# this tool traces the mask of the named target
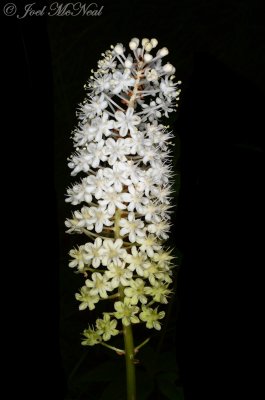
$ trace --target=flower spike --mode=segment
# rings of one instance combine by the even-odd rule
[[[163,117],[168,118],[170,113],[176,110],[180,92],[180,81],[174,82],[175,67],[168,62],[162,62],[169,52],[165,46],[152,54],[159,42],[154,38],[131,38],[128,52],[123,44],[118,43],[103,54],[85,87],[87,91],[87,98],[79,106],[77,114],[78,124],[72,134],[75,151],[69,159],[68,165],[73,176],[80,175],[81,179],[68,188],[66,201],[76,207],[71,217],[65,221],[68,233],[86,234],[88,242],[71,250],[69,266],[84,276],[84,283],[75,297],[79,304],[79,310],[93,313],[98,303],[107,300],[112,301],[112,308],[102,314],[102,318],[97,318],[94,325],[84,330],[82,344],[90,346],[100,344],[123,354],[122,350],[105,343],[121,332],[127,332],[131,325],[144,323],[148,331],[152,329],[160,330],[165,311],[161,310],[172,294],[172,257],[169,249],[164,247],[164,242],[169,238],[170,223],[172,184],[173,177],[170,150],[172,134],[161,121]],[[134,350],[136,351],[148,341],[148,339]]]

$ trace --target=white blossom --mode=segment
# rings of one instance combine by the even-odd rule
[[[108,187],[108,183],[104,176],[104,174],[103,169],[99,169],[96,174],[97,175],[92,175],[92,174],[87,177],[85,181],[86,188],[86,192],[87,192],[94,195],[96,199],[100,199],[101,198],[103,193]]]
[[[136,130],[136,126],[141,122],[141,118],[138,116],[134,114],[134,110],[132,107],[128,107],[126,113],[119,111],[118,110],[115,114],[116,121],[115,126],[119,130],[119,134],[123,137],[127,135],[128,131],[131,132],[135,132]]]
[[[106,271],[106,275],[110,280],[110,284],[112,288],[116,288],[120,285],[127,286],[129,285],[129,281],[132,277],[132,272],[127,268],[126,267],[124,262],[119,261],[115,263],[114,262],[107,265],[108,271]]]
[[[70,260],[69,267],[73,268],[76,267],[77,267],[79,271],[83,271],[85,268],[85,264],[90,264],[87,261],[85,250],[85,246],[79,246],[79,248],[70,250],[69,254],[72,258],[71,262]]]
[[[97,115],[103,114],[102,113],[102,111],[107,108],[108,104],[104,97],[104,93],[99,96],[94,96],[91,100],[80,107],[81,112],[80,113],[80,118],[81,120],[86,119],[93,118]]]
[[[101,335],[104,341],[108,341],[111,337],[116,335],[120,332],[116,329],[117,324],[117,320],[113,319],[111,320],[110,316],[108,313],[104,313],[103,319],[97,319],[96,321],[97,333]]]
[[[90,143],[87,148],[88,151],[91,155],[90,159],[90,163],[93,168],[97,168],[99,165],[101,160],[102,161],[106,161],[107,158],[104,152],[105,148],[104,149],[105,144],[104,140],[101,140],[97,143]]]
[[[89,265],[91,263],[94,268],[98,268],[100,265],[102,258],[102,239],[99,237],[97,237],[94,243],[91,242],[87,243],[83,246],[84,248],[84,257],[87,263],[88,261]]]
[[[103,253],[102,264],[106,266],[110,264],[111,263],[117,264],[125,258],[127,254],[126,250],[121,246],[123,246],[123,242],[121,239],[117,239],[114,241],[110,239],[105,239],[103,243],[103,245],[102,249]]]
[[[110,166],[112,166],[118,161],[116,160],[123,161],[127,161],[126,155],[130,154],[130,141],[127,139],[123,139],[119,138],[118,140],[114,140],[113,138],[109,138],[106,140],[104,152],[108,157],[108,162]]]
[[[140,213],[142,212],[144,204],[145,206],[149,202],[148,198],[144,197],[142,193],[136,190],[134,185],[129,185],[128,188],[128,192],[123,194],[123,200],[128,203],[129,203],[127,207],[129,211],[133,211],[135,210]]]
[[[144,280],[140,278],[136,278],[135,280],[131,280],[128,285],[131,287],[126,287],[124,290],[125,295],[130,298],[131,304],[137,304],[140,300],[140,303],[145,304],[146,304],[148,300],[146,294],[148,293],[146,290],[145,282]]]
[[[94,227],[94,220],[90,212],[90,208],[86,206],[83,206],[80,211],[76,210],[74,213],[74,215],[76,219],[78,222],[78,227],[87,228],[85,229],[92,230]]]
[[[94,119],[93,121],[95,126],[95,130],[94,139],[96,142],[100,142],[104,136],[107,137],[113,134],[112,128],[113,130],[114,126],[114,121],[109,119],[109,115],[107,112],[103,112],[102,116]]]
[[[139,323],[140,321],[136,314],[139,312],[139,307],[136,306],[132,304],[129,297],[125,297],[123,302],[121,301],[115,302],[114,305],[116,312],[114,312],[114,316],[119,319],[123,319],[122,320],[123,325],[128,326],[132,323]]]
[[[132,183],[130,179],[128,177],[128,172],[126,168],[126,164],[122,162],[116,162],[113,166],[113,168],[106,168],[103,170],[103,174],[106,179],[106,181],[108,185],[112,185],[114,190],[117,192],[122,192],[123,188],[123,186],[127,186],[131,184]]]
[[[80,204],[81,202],[85,202],[90,203],[92,200],[92,195],[89,193],[86,180],[84,178],[81,183],[78,183],[67,189],[67,195],[66,202],[69,202],[74,205]]]
[[[135,219],[135,214],[131,212],[131,213],[128,214],[127,218],[123,218],[121,219],[119,224],[121,228],[120,233],[123,236],[127,234],[128,234],[129,240],[131,242],[135,242],[137,237],[143,237],[145,236],[144,227],[144,222],[140,219]]]
[[[114,222],[109,219],[113,216],[105,208],[98,206],[100,207],[90,207],[89,212],[89,213],[91,216],[91,220],[93,223],[95,227],[95,232],[98,233],[102,232],[102,231],[106,225],[107,227],[111,226],[113,223]]]
[[[128,265],[128,269],[132,271],[136,271],[138,275],[143,275],[144,265],[145,267],[145,262],[147,259],[147,254],[143,252],[138,252],[137,248],[136,246],[132,246],[131,250],[131,254],[127,254],[125,258],[125,260]]]
[[[110,283],[108,282],[108,278],[104,273],[102,276],[102,274],[98,272],[94,272],[91,276],[92,279],[87,279],[85,282],[86,286],[90,289],[90,294],[93,296],[99,295],[103,299],[108,297],[107,291],[111,291]]]
[[[166,47],[153,51],[158,43],[156,39],[143,39],[133,38],[129,43],[128,53],[123,44],[118,43],[103,53],[85,87],[88,91],[86,99],[79,105],[77,113],[78,123],[72,134],[74,151],[67,161],[73,177],[80,173],[81,179],[67,189],[66,202],[74,206],[71,217],[65,221],[66,233],[86,234],[86,242],[70,250],[69,267],[77,270],[79,278],[86,278],[75,298],[79,302],[79,310],[93,311],[98,303],[109,304],[103,312],[102,318],[97,318],[94,326],[88,326],[83,333],[82,345],[91,346],[109,340],[123,330],[123,326],[144,322],[147,328],[161,330],[161,320],[166,313],[158,307],[163,307],[172,293],[173,267],[171,250],[164,248],[164,242],[169,238],[173,171],[170,148],[173,135],[163,123],[162,118],[168,118],[171,112],[176,110],[180,92],[179,86],[181,82],[174,80],[175,69],[169,62],[163,62],[169,51]],[[158,308],[150,308],[155,302]]]
[[[97,124],[96,120],[92,120],[91,123],[85,122],[87,123],[80,123],[78,127],[74,132],[74,136],[73,138],[75,143],[75,147],[80,147],[86,145],[86,144],[91,142],[95,139],[97,130]]]
[[[125,209],[126,207],[123,203],[124,197],[122,193],[116,192],[114,188],[113,187],[109,187],[106,191],[102,193],[101,200],[99,200],[99,204],[105,207],[107,207],[107,209],[110,215],[114,214],[116,208],[121,209]]]
[[[149,257],[153,257],[155,249],[156,250],[160,250],[161,248],[161,246],[157,240],[157,239],[154,234],[150,234],[145,237],[138,237],[136,241],[140,244],[139,250],[140,249],[141,251],[145,251]]]
[[[117,94],[121,92],[122,91],[128,91],[129,87],[131,87],[134,85],[135,81],[135,79],[133,78],[129,69],[125,69],[123,73],[119,71],[116,71],[113,75],[112,82],[111,80],[112,88],[112,92],[115,94]]]
[[[87,286],[83,286],[80,290],[80,293],[76,293],[75,296],[76,300],[80,301],[81,303],[79,306],[79,310],[85,310],[86,308],[90,308],[88,309],[91,310],[95,309],[95,304],[98,303],[99,299],[99,296],[97,295],[92,295],[90,290]]]

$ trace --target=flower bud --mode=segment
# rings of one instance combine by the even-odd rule
[[[158,55],[161,57],[163,57],[169,54],[169,52],[167,48],[165,47],[164,47],[158,51],[157,54]]]
[[[118,55],[122,55],[124,51],[123,52],[123,48],[122,45],[118,44],[114,47],[114,50]]]
[[[153,58],[153,56],[151,54],[147,53],[145,54],[144,55],[144,61],[147,63],[151,62]]]
[[[156,47],[158,43],[157,39],[153,38],[152,37],[151,41],[150,41],[154,49]]]
[[[145,46],[149,41],[149,39],[145,38],[143,38],[141,42],[143,48],[144,46],[145,48]]]

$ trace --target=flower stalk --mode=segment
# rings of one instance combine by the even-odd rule
[[[126,368],[126,372],[127,392],[127,400],[135,400],[136,398],[136,381],[135,374],[134,347],[132,327],[132,326],[131,324],[128,326],[124,326],[124,340],[125,348]]]
[[[89,346],[100,344],[126,357],[127,400],[136,400],[135,355],[149,340],[148,338],[135,348],[132,326],[143,322],[148,330],[153,329],[160,330],[165,313],[160,307],[168,303],[168,297],[172,295],[171,285],[173,271],[171,251],[164,248],[164,243],[169,236],[170,224],[170,200],[173,174],[170,162],[170,146],[173,135],[167,131],[168,127],[160,122],[161,117],[167,117],[177,106],[180,81],[174,83],[175,68],[169,63],[163,64],[162,60],[168,53],[167,47],[161,48],[154,56],[150,53],[157,45],[157,39],[142,39],[141,44],[138,38],[133,38],[129,44],[129,52],[126,56],[124,46],[119,44],[106,51],[85,87],[88,91],[88,98],[79,107],[78,114],[79,123],[72,135],[75,151],[69,159],[68,165],[72,171],[71,176],[82,175],[82,179],[67,190],[66,201],[81,208],[73,210],[72,217],[65,221],[68,233],[84,234],[90,241],[70,251],[71,260],[69,266],[85,277],[85,283],[75,295],[76,299],[80,302],[79,309],[94,312],[98,303],[103,300],[112,300],[113,311],[103,312],[102,318],[97,318],[95,324],[84,330],[82,345]],[[123,331],[124,343],[124,350],[105,342]]]
[[[136,383],[135,370],[134,357],[135,351],[134,346],[132,326],[130,323],[128,326],[123,326],[123,331],[125,352],[126,368],[127,400],[136,400]],[[117,209],[115,213],[115,218],[114,233],[116,239],[120,238],[120,228],[121,210]],[[124,290],[123,286],[119,286],[119,295],[122,302],[124,299]]]

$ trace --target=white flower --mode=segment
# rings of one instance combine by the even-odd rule
[[[144,146],[146,147],[142,147],[140,151],[138,153],[142,158],[142,162],[145,164],[149,163],[152,165],[154,161],[158,159],[159,156],[156,148],[148,146]]]
[[[84,338],[81,343],[83,345],[87,345],[92,346],[101,342],[101,338],[100,334],[96,331],[95,332],[94,328],[89,327],[89,328],[84,330],[83,332]]]
[[[104,313],[103,319],[97,319],[96,321],[96,325],[98,334],[102,335],[104,341],[108,341],[111,337],[116,335],[120,332],[116,329],[117,324],[117,320],[113,319],[111,321],[110,316],[108,313]]]
[[[172,173],[167,165],[159,160],[160,159],[156,159],[152,161],[152,167],[148,170],[153,181],[154,186],[155,185],[159,185],[160,187],[167,184]]]
[[[140,244],[139,250],[140,249],[141,251],[145,251],[149,257],[153,257],[154,253],[154,249],[156,251],[161,249],[161,246],[157,239],[154,235],[151,234],[147,236],[142,238],[143,237],[138,237],[136,241]]]
[[[127,254],[125,258],[126,263],[129,264],[128,269],[132,271],[136,271],[138,275],[143,275],[143,270],[147,256],[146,254],[142,252],[138,252],[136,246],[132,246],[131,250],[131,254]]]
[[[115,113],[115,117],[117,121],[115,124],[115,127],[120,130],[119,131],[120,136],[125,137],[128,133],[128,131],[133,132],[136,130],[136,125],[139,125],[141,121],[140,117],[134,114],[134,110],[132,107],[128,107],[127,111],[125,113],[121,111],[116,111]]]
[[[128,326],[132,323],[140,323],[139,319],[136,314],[138,313],[139,309],[139,307],[132,305],[130,299],[127,297],[125,297],[123,302],[121,301],[115,302],[114,305],[116,312],[114,312],[114,316],[119,319],[123,319],[122,320],[123,325]]]
[[[112,130],[114,127],[114,120],[109,120],[109,115],[107,112],[103,112],[102,116],[101,117],[94,120],[96,125],[96,128],[95,141],[100,142],[103,136],[107,137],[111,135],[112,135],[113,131]]]
[[[130,298],[130,300],[131,304],[136,305],[139,301],[143,304],[147,304],[147,298],[145,294],[149,292],[146,292],[145,281],[139,278],[134,279],[136,280],[131,280],[129,283],[130,287],[126,287],[124,290],[125,295]]]
[[[141,213],[144,205],[148,204],[149,200],[145,196],[144,198],[143,193],[139,192],[135,189],[134,185],[129,185],[128,189],[128,193],[124,193],[123,196],[123,201],[127,202],[129,203],[127,207],[129,211],[133,211],[135,210],[139,213]]]
[[[87,185],[85,180],[81,180],[83,181],[80,183],[75,184],[72,188],[67,189],[67,193],[68,197],[66,198],[66,202],[70,202],[71,204],[75,205],[79,204],[84,201],[88,203],[92,202],[92,197],[90,193],[87,190]]]
[[[107,292],[112,290],[108,281],[108,279],[106,275],[102,275],[102,274],[98,272],[95,272],[91,274],[92,280],[87,279],[85,282],[86,286],[91,289],[90,290],[90,294],[93,296],[99,295],[103,299],[108,297]]]
[[[107,157],[106,158],[104,146],[105,144],[104,140],[101,140],[97,143],[91,143],[88,145],[87,150],[89,153],[91,157],[90,158],[91,167],[96,168],[99,166],[101,160],[102,161],[106,161]]]
[[[107,91],[110,87],[111,74],[105,74],[96,78],[91,85],[91,87],[93,87],[95,95],[96,94],[98,94],[104,91]]]
[[[114,94],[118,94],[122,91],[128,91],[128,88],[134,85],[135,81],[135,80],[131,75],[131,71],[128,69],[121,73],[120,71],[116,71],[113,75],[113,78],[111,83],[112,85],[112,91]]]
[[[101,200],[99,200],[99,204],[102,206],[107,207],[108,212],[110,215],[114,215],[115,211],[116,208],[123,209],[127,208],[126,207],[123,203],[123,194],[116,192],[114,188],[113,187],[109,187],[106,191],[102,193]]]
[[[155,180],[153,176],[153,170],[152,168],[148,168],[143,175],[141,175],[139,179],[139,183],[136,186],[138,190],[144,191],[144,193],[146,197],[151,197],[150,192],[152,192],[153,189],[155,184]]]
[[[155,203],[151,201],[149,201],[149,203],[143,207],[142,213],[145,219],[145,221],[150,222],[159,222],[161,219],[161,209],[160,205]]]
[[[74,138],[75,144],[75,146],[83,146],[88,143],[94,140],[97,129],[97,125],[95,120],[94,121],[93,119],[91,123],[87,123],[81,124],[80,122],[78,129],[75,130]]]
[[[85,150],[84,149],[79,151],[74,155],[72,156],[70,161],[68,164],[69,168],[74,169],[71,173],[72,176],[74,176],[78,173],[82,171],[84,172],[88,172],[90,170],[92,155]]]
[[[117,62],[116,64],[115,58],[110,50],[107,50],[104,55],[103,53],[104,58],[98,61],[98,65],[99,69],[102,73],[105,73],[109,71],[107,70],[112,70],[116,68]]]
[[[129,234],[129,240],[130,242],[134,242],[136,241],[136,237],[143,237],[145,236],[144,227],[144,223],[143,221],[139,219],[135,219],[135,214],[131,212],[131,213],[128,214],[127,218],[123,218],[120,220],[120,224],[119,224],[122,228],[119,233],[123,236],[127,234]]]
[[[101,207],[90,207],[89,212],[91,216],[91,220],[93,223],[94,224],[96,233],[100,233],[104,229],[104,225],[108,227],[112,225],[114,221],[110,221],[110,217],[111,218],[113,214],[110,214],[105,208]]]
[[[132,272],[128,269],[125,267],[125,263],[120,261],[116,263],[111,263],[107,265],[108,271],[106,271],[106,275],[110,280],[110,284],[113,289],[118,287],[120,285],[127,286],[129,285],[129,281],[132,277]]]
[[[102,240],[99,236],[95,241],[93,244],[92,242],[84,244],[84,251],[85,249],[84,255],[86,262],[92,263],[92,265],[94,268],[98,268],[100,265],[102,258]]]
[[[82,233],[82,227],[79,226],[79,221],[75,218],[71,218],[73,219],[67,219],[65,222],[66,227],[69,228],[66,232],[69,233]]]
[[[80,293],[76,293],[75,296],[76,300],[80,301],[81,303],[79,306],[79,310],[85,310],[86,308],[90,308],[88,309],[91,310],[95,309],[95,304],[98,303],[99,299],[100,299],[98,295],[92,295],[91,292],[87,286],[83,286],[80,290]]]
[[[106,179],[103,174],[103,170],[99,168],[96,175],[89,175],[86,179],[85,181],[86,189],[85,189],[87,193],[90,193],[94,195],[96,199],[100,199],[103,193],[107,188],[108,184],[108,183]]]
[[[93,221],[92,217],[90,213],[90,208],[86,206],[83,206],[80,211],[76,210],[74,213],[74,215],[76,219],[78,222],[78,227],[83,227],[89,230],[91,230],[94,228]]]
[[[110,265],[110,263],[119,264],[120,261],[123,261],[127,254],[126,250],[123,247],[122,249],[123,243],[124,242],[120,239],[116,239],[114,242],[112,239],[105,239],[103,243],[103,254],[102,263],[105,267],[106,266]]]
[[[128,160],[124,165],[125,168],[129,178],[130,178],[133,184],[136,185],[139,183],[140,178],[142,174],[142,171],[136,163],[132,160]]]
[[[169,235],[167,233],[170,229],[170,224],[166,221],[162,220],[156,223],[149,224],[147,228],[150,233],[154,233],[157,237],[165,240],[168,239]]]
[[[105,168],[103,171],[104,176],[109,185],[113,185],[114,190],[117,192],[122,192],[123,188],[123,185],[127,186],[131,184],[132,183],[130,179],[128,178],[128,174],[125,163],[120,162],[116,162],[113,166],[112,168]]]
[[[142,306],[142,310],[143,310],[140,314],[140,319],[145,322],[146,322],[146,327],[149,329],[155,328],[157,330],[161,330],[161,325],[159,321],[160,319],[164,318],[165,314],[165,312],[164,311],[158,312],[158,310],[156,309],[149,308],[145,306]]]
[[[145,114],[143,119],[146,120],[148,117],[150,121],[152,121],[157,118],[161,118],[162,115],[160,110],[162,106],[162,105],[157,103],[157,99],[159,98],[156,98],[156,100],[153,100],[148,104],[143,103],[142,106],[143,110],[142,111],[143,114]]]
[[[84,271],[85,267],[85,264],[89,264],[85,256],[85,246],[79,246],[79,248],[70,250],[69,255],[74,259],[69,263],[69,267],[73,268],[76,267],[77,267],[79,271]]]
[[[166,285],[160,282],[158,282],[156,281],[153,285],[152,287],[146,287],[145,289],[145,293],[150,295],[153,296],[153,300],[156,302],[161,302],[159,303],[167,304],[168,302],[167,298],[171,292],[172,291],[168,289],[168,284]]]
[[[145,127],[148,139],[149,139],[151,145],[152,144],[156,144],[161,145],[163,144],[165,140],[169,140],[171,137],[170,133],[164,134],[165,129],[163,125],[159,124],[158,123],[157,121],[153,121],[153,123],[146,123]]]
[[[149,81],[157,81],[159,76],[156,70],[154,69],[146,69],[145,76],[146,74],[146,79]]]
[[[107,108],[108,104],[106,100],[104,99],[104,95],[103,93],[99,96],[94,96],[89,103],[86,103],[80,107],[81,109],[81,119],[83,119],[83,117],[88,118],[94,118],[96,114],[97,115],[101,115],[103,110]]]
[[[163,94],[167,97],[176,97],[177,93],[176,88],[176,84],[172,82],[172,80],[167,76],[166,75],[165,79],[162,79],[160,85],[161,90]]]
[[[170,271],[168,272],[160,268],[158,264],[154,262],[150,261],[147,261],[144,266],[143,271],[142,275],[141,273],[140,275],[148,279],[151,285],[155,286],[158,280],[159,281],[163,281],[169,283],[173,282],[172,281],[172,280],[169,273]]]
[[[164,268],[170,265],[171,260],[175,258],[175,257],[170,254],[172,252],[168,251],[159,251],[159,252],[154,254],[153,260],[158,263],[158,265]]]
[[[154,187],[153,191],[152,189],[152,194],[162,203],[170,204],[169,203],[169,202],[171,195],[173,191],[172,191],[170,186],[168,185],[166,185],[166,186],[158,188],[159,187]]]
[[[139,131],[135,132],[131,132],[131,139],[130,137],[131,145],[131,154],[136,154],[142,155],[140,154],[146,143],[146,139],[145,134],[146,133]]]
[[[127,139],[123,139],[119,138],[116,142],[113,138],[108,138],[105,143],[105,147],[104,151],[105,155],[109,155],[108,160],[109,165],[113,166],[116,161],[118,160],[122,161],[126,161],[127,160],[126,155],[131,153],[130,152],[130,143]]]

